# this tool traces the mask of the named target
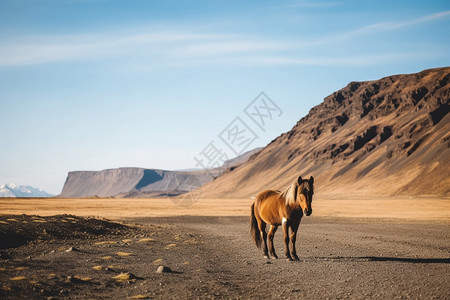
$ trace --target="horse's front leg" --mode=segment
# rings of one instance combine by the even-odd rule
[[[292,261],[292,258],[290,254],[289,247],[289,227],[287,223],[287,220],[283,218],[282,224],[284,236],[285,252],[286,258],[290,261]]]
[[[297,233],[300,221],[296,222],[293,222],[290,227],[291,227],[291,232],[290,239],[292,243],[292,255],[293,259],[298,261],[299,259],[296,252],[296,241]]]

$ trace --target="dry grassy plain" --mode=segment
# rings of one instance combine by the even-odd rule
[[[141,217],[161,217],[189,215],[194,216],[249,216],[249,209],[253,199],[201,199],[192,206],[188,207],[182,207],[175,205],[169,198],[135,199],[75,199],[53,198],[44,199],[24,198],[1,198],[0,203],[0,214],[35,214],[45,216],[60,214],[72,214],[82,216],[95,216],[113,219],[121,219]],[[412,198],[408,197],[380,198],[365,196],[344,199],[336,197],[315,197],[313,204],[313,216],[388,219],[450,222],[450,199],[425,197]]]

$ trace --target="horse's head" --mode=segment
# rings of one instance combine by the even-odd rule
[[[302,210],[306,216],[310,216],[312,213],[312,200],[314,192],[314,186],[313,188],[314,178],[311,176],[309,180],[303,180],[299,175],[297,182],[298,180],[297,196],[297,200],[301,206]]]

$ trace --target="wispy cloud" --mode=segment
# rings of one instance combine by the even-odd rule
[[[376,65],[382,63],[388,63],[396,61],[400,59],[406,59],[426,57],[430,54],[427,53],[410,52],[412,53],[392,53],[374,54],[351,56],[353,55],[343,56],[328,56],[326,57],[309,55],[303,56],[258,56],[249,58],[245,58],[242,62],[251,63],[258,65],[269,65],[314,66],[365,66]]]
[[[393,21],[376,23],[359,28],[351,31],[336,35],[330,38],[317,40],[315,44],[322,44],[326,43],[342,41],[354,38],[372,33],[393,31],[398,29],[411,27],[419,24],[436,21],[450,17],[450,10],[423,16],[417,18],[404,21]]]
[[[186,33],[181,31],[179,32],[154,32],[142,34],[124,34],[114,35],[109,33],[105,34],[76,35],[72,36],[50,36],[15,38],[14,41],[9,43],[4,41],[0,44],[0,66],[22,66],[40,64],[63,61],[82,60],[138,54],[144,51],[151,52],[175,47],[183,43],[187,43],[207,41],[213,41],[220,39],[228,38],[228,35],[195,33]]]
[[[23,66],[66,61],[77,61],[111,59],[118,58],[134,59],[146,64],[145,68],[152,68],[156,66],[177,66],[207,63],[216,60],[216,63],[245,62],[253,64],[270,65],[357,65],[375,64],[379,61],[386,61],[393,57],[402,58],[402,55],[384,54],[379,57],[370,55],[358,57],[335,57],[331,54],[323,54],[319,57],[315,55],[315,51],[326,45],[333,45],[372,33],[390,31],[415,26],[419,24],[436,21],[450,17],[450,10],[423,16],[411,20],[376,23],[336,35],[314,39],[289,39],[258,37],[241,34],[224,34],[197,32],[189,32],[189,30],[153,31],[145,29],[119,33],[102,33],[81,35],[17,37],[12,40],[3,39],[0,43],[0,67]]]

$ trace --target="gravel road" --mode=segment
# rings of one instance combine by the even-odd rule
[[[300,262],[290,262],[282,258],[283,250],[281,229],[275,234],[275,246],[280,260],[263,259],[262,251],[256,248],[250,239],[248,217],[185,217],[128,219],[126,229],[111,222],[112,231],[102,230],[100,234],[91,233],[84,228],[84,235],[77,234],[72,238],[55,236],[41,237],[18,247],[0,250],[0,299],[43,298],[59,299],[70,298],[115,298],[119,299],[186,298],[244,299],[255,298],[276,299],[449,299],[450,274],[449,227],[447,223],[390,221],[373,219],[358,219],[307,217],[302,220],[297,241],[297,250]],[[6,228],[13,222],[7,221],[5,217],[0,225]],[[68,220],[77,220],[78,224],[83,223],[83,218],[72,216]],[[164,272],[156,273],[159,266],[165,266]],[[47,223],[65,219],[55,218]],[[16,221],[24,221],[17,216]]]

